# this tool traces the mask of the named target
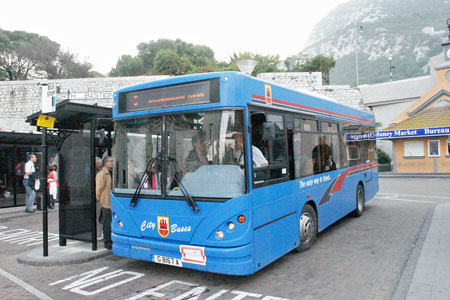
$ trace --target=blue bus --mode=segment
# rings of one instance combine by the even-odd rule
[[[348,107],[307,91],[295,91],[236,72],[222,72],[174,77],[120,89],[114,93],[113,117],[115,125],[113,187],[111,196],[113,255],[210,272],[235,275],[248,275],[256,272],[290,251],[305,251],[313,245],[318,233],[348,214],[361,215],[366,201],[374,197],[378,190],[378,165],[376,159],[375,139],[369,138],[375,130],[375,120],[372,114]]]

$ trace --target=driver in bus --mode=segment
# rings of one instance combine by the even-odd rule
[[[192,137],[191,141],[193,146],[193,150],[190,151],[186,159],[186,172],[195,172],[200,166],[209,164],[207,157],[206,145],[205,140],[202,134],[197,134]]]
[[[239,164],[240,166],[244,166],[243,145],[243,134],[239,132],[235,132],[237,133],[233,133],[232,138],[234,138],[235,142],[235,144],[234,157]],[[252,146],[252,162],[254,167],[264,167],[269,166],[269,164],[267,160],[264,156],[260,149],[253,145]]]

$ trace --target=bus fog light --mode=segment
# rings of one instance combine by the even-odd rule
[[[235,224],[231,222],[229,223],[228,224],[228,229],[230,230],[234,230],[235,228]]]
[[[121,227],[122,229],[123,225],[122,221],[119,221],[118,223],[119,227]]]
[[[224,234],[221,230],[217,230],[219,231],[216,231],[216,237],[219,239],[223,239],[224,238]]]

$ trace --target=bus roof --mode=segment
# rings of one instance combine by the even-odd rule
[[[294,90],[269,82],[237,72],[216,72],[212,73],[195,74],[168,78],[126,87],[116,91],[114,95],[113,118],[118,119],[141,115],[158,114],[183,111],[203,110],[221,107],[244,107],[251,105],[266,107],[283,110],[294,111],[322,117],[342,120],[374,126],[375,120],[372,114],[340,104],[325,96],[306,90]],[[147,91],[156,91],[160,88],[199,82],[207,82],[214,79],[219,82],[220,101],[207,101],[192,103],[183,103],[179,104],[177,96],[162,98],[148,101],[167,102],[164,100],[177,100],[164,105],[158,104],[158,107],[144,107],[139,110],[119,110],[121,103],[126,98],[118,96],[142,92],[142,97],[149,97]],[[164,93],[158,92],[159,97]]]

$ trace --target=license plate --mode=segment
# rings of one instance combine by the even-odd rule
[[[178,259],[170,257],[163,256],[157,255],[153,255],[153,262],[163,264],[180,267],[182,267],[182,263],[181,259]]]

